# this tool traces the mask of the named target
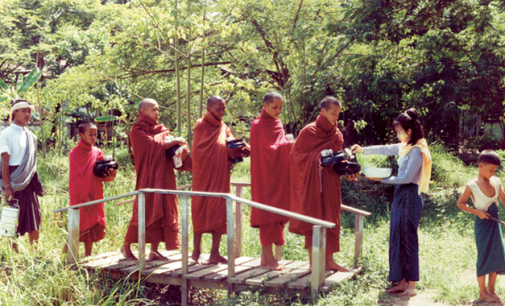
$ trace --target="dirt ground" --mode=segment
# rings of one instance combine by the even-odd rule
[[[434,301],[435,293],[428,290],[424,290],[419,292],[416,296],[412,297],[406,297],[401,294],[397,294],[391,295],[386,292],[381,293],[379,297],[378,305],[385,306],[450,306],[444,303]],[[505,304],[501,303],[486,303],[475,300],[463,305],[484,306],[501,306]]]

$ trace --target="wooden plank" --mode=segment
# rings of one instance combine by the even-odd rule
[[[265,284],[266,287],[281,288],[285,287],[286,286],[288,282],[293,281],[301,277],[308,275],[310,273],[309,266],[309,265],[306,261],[304,265],[293,271],[292,271],[272,280],[267,281]]]
[[[299,261],[295,261],[285,266],[285,270],[281,271],[274,271],[270,270],[270,271],[264,274],[256,276],[252,278],[247,279],[245,283],[248,285],[255,286],[260,286],[261,284],[278,277],[281,275],[285,274],[301,266],[306,265],[306,262]]]
[[[338,272],[326,278],[324,283],[322,287],[320,289],[321,292],[327,292],[331,290],[333,286],[334,285],[345,280],[350,278],[361,271],[361,267],[357,268],[353,268],[348,272]]]
[[[233,278],[229,278],[229,283],[237,284],[241,284],[245,282],[247,278],[252,278],[257,276],[268,272],[271,271],[271,270],[264,266],[259,267],[251,270],[237,275]],[[281,260],[283,261],[279,261],[279,263],[283,264],[284,266],[292,262],[287,260]]]
[[[123,258],[122,254],[118,254],[120,255],[117,255],[89,262],[82,264],[83,267],[90,268],[98,268],[109,265],[114,264],[121,260]]]
[[[154,271],[156,275],[163,274],[162,277],[165,277],[165,274],[178,270],[182,270],[182,261],[179,261],[181,260],[173,262],[164,264],[164,265],[149,269],[147,269],[144,273],[143,271],[143,275],[148,275],[153,274]],[[203,260],[207,260],[209,256],[210,255],[202,254],[201,257]],[[189,260],[191,261],[188,261],[188,267],[196,264],[193,260]]]
[[[308,275],[303,277],[289,284],[288,285],[288,289],[301,290],[308,289],[311,279],[312,275],[310,274]],[[327,277],[335,273],[334,271],[325,271],[325,277]]]
[[[146,269],[150,269],[159,266],[169,263],[173,262],[180,261],[182,257],[182,254],[178,253],[180,254],[175,254],[175,255],[168,258],[169,259],[168,261],[164,260],[150,260],[146,261]],[[121,269],[121,272],[127,273],[128,274],[138,269],[139,268],[135,266],[131,266],[126,268]]]
[[[228,266],[228,264],[215,264],[217,265],[212,265],[209,267],[205,269],[194,272],[187,275],[187,279],[193,280],[197,280],[201,279],[210,274],[216,273],[222,271],[227,270]],[[240,265],[240,264],[254,260],[254,258],[248,257],[240,257],[235,260],[235,265]]]
[[[109,252],[92,256],[85,257],[79,261],[81,262],[79,263],[84,263],[92,261],[94,261],[102,259],[109,257],[118,256],[116,255],[121,255],[121,253],[117,251],[113,251],[115,252]]]
[[[236,274],[238,274],[251,270],[260,266],[261,259],[255,259],[253,260],[237,266],[236,265],[235,270]],[[216,273],[215,273],[205,276],[204,281],[220,282],[224,281],[228,278],[228,274],[227,270],[223,270]]]
[[[208,265],[202,265],[190,264],[195,262],[192,260],[188,262],[188,274],[197,271],[204,269],[208,267]],[[178,278],[182,277],[182,265],[181,263],[181,268],[173,271],[167,274],[165,275],[169,277],[174,277]],[[203,254],[199,257],[203,260],[208,260],[209,256],[210,255],[205,254],[204,256]]]

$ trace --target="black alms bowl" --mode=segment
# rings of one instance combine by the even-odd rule
[[[106,176],[106,173],[110,170],[108,169],[113,169],[117,170],[119,167],[117,163],[114,159],[104,159],[106,160],[96,161],[93,169],[93,173],[98,177],[102,178]]]

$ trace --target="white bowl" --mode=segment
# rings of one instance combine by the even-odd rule
[[[390,176],[391,176],[392,170],[392,168],[377,168],[367,167],[369,168],[364,168],[364,173],[367,177],[376,178],[386,178]]]

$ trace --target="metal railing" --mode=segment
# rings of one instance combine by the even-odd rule
[[[182,304],[187,306],[189,289],[187,281],[189,253],[189,219],[189,196],[220,197],[226,199],[227,227],[228,280],[235,277],[235,258],[240,257],[241,253],[242,204],[262,210],[313,224],[312,268],[311,279],[311,292],[314,296],[318,294],[320,287],[324,284],[325,272],[326,229],[335,227],[334,223],[321,220],[251,201],[241,198],[243,187],[250,186],[250,183],[232,183],[236,188],[236,194],[188,191],[180,190],[191,187],[191,185],[181,186],[178,190],[144,189],[125,194],[58,209],[52,212],[68,211],[68,244],[67,263],[75,263],[79,258],[79,208],[120,199],[125,197],[138,196],[138,242],[139,246],[138,263],[138,269],[141,271],[146,269],[145,250],[145,193],[152,193],[168,194],[181,196],[181,231],[182,245],[181,249],[182,255]],[[363,229],[364,217],[371,213],[343,205],[342,209],[356,214],[355,237],[355,266],[359,257],[363,240]],[[228,293],[233,292],[233,284],[228,281]],[[234,221],[233,202],[236,202],[235,219]],[[121,203],[134,202],[130,200]],[[281,254],[276,252],[277,256]]]

